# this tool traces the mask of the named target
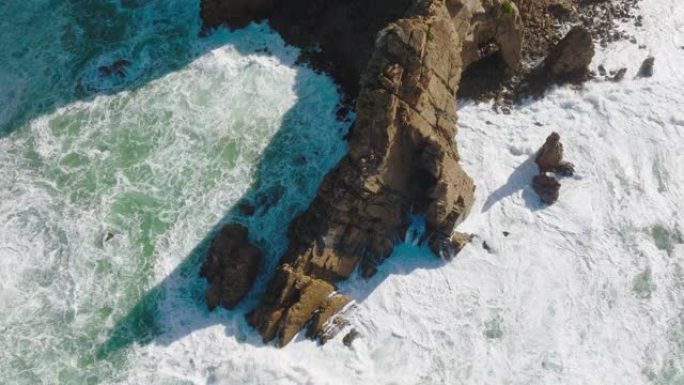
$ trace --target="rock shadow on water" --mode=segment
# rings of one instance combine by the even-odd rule
[[[321,164],[320,158],[327,156],[320,148],[321,128],[307,123],[304,117],[312,112],[308,100],[317,93],[303,81],[301,71],[297,70],[294,87],[297,103],[284,115],[281,125],[260,157],[249,189],[223,216],[170,274],[143,295],[127,314],[117,320],[95,352],[95,359],[113,359],[132,345],[154,344],[167,346],[198,330],[217,325],[224,327],[226,335],[235,337],[236,341],[264,347],[261,337],[245,320],[245,315],[257,306],[287,245],[286,232],[291,221],[307,208],[324,176],[337,163],[338,158],[327,160],[328,164]],[[250,292],[233,311],[219,308],[212,312],[207,309],[205,295],[208,285],[205,279],[200,277],[199,272],[212,240],[224,224],[239,223],[249,228],[249,241],[263,250],[264,256],[260,272]],[[341,291],[348,290],[357,302],[362,301],[391,274],[408,274],[419,268],[438,268],[445,263],[429,251],[422,236],[410,229],[407,242],[397,244],[392,257],[379,266],[379,271],[371,280],[365,280],[356,273],[347,281],[340,283]],[[264,48],[244,45],[238,32],[223,44],[230,44],[244,54],[264,54]],[[334,134],[342,142],[352,121],[347,117],[337,126],[340,131]],[[295,65],[284,57],[281,62]],[[346,151],[344,147],[337,156],[343,156]],[[330,112],[330,118],[334,120],[335,110]]]
[[[341,146],[338,157],[346,152],[343,139],[350,125],[350,116],[338,116],[339,124],[330,127],[340,131],[323,135],[320,127],[308,123],[307,115],[312,113],[312,101],[318,97],[310,82],[304,79],[301,67],[297,68],[293,89],[297,101],[282,118],[281,125],[261,154],[252,177],[252,183],[248,190],[207,233],[172,272],[142,296],[124,316],[116,321],[104,340],[96,349],[94,359],[111,359],[133,344],[156,344],[167,345],[195,331],[217,324],[225,325],[227,335],[235,335],[238,340],[261,345],[260,337],[246,323],[244,314],[255,307],[260,295],[275,269],[277,259],[284,251],[284,245],[280,244],[290,221],[307,207],[324,175],[337,162],[319,141],[337,137]],[[208,312],[204,297],[208,284],[198,274],[212,239],[226,223],[240,223],[249,228],[250,241],[265,251],[265,261],[251,293],[232,312],[221,308],[213,312]],[[199,45],[214,47],[228,45],[244,55],[275,56],[280,63],[294,67],[296,55],[258,44],[262,39],[251,39],[248,34],[271,33],[266,24],[253,24],[245,29],[229,32],[222,28],[203,38],[210,41]],[[328,112],[331,119],[335,118],[335,108]],[[316,111],[322,114],[327,111]]]
[[[513,171],[505,183],[490,194],[483,205],[481,212],[484,213],[488,211],[499,202],[522,190],[522,196],[526,206],[533,211],[539,210],[545,208],[546,206],[532,188],[532,178],[539,173],[539,168],[535,162],[535,155],[531,155]]]
[[[260,295],[275,269],[276,259],[284,251],[284,247],[268,237],[283,238],[287,225],[298,213],[306,208],[316,190],[308,192],[309,196],[305,196],[302,185],[310,184],[313,179],[317,188],[326,170],[319,164],[310,167],[308,159],[321,157],[320,149],[310,146],[316,142],[309,138],[309,147],[303,146],[302,134],[316,139],[318,127],[307,127],[301,117],[312,111],[306,100],[312,95],[301,81],[301,74],[298,70],[294,87],[298,102],[284,115],[281,125],[261,155],[252,178],[253,182],[249,189],[210,230],[174,270],[159,283],[144,294],[138,302],[123,318],[119,319],[111,330],[105,342],[98,347],[96,355],[98,359],[105,359],[133,344],[148,344],[153,342],[162,345],[168,345],[195,331],[217,324],[225,325],[227,335],[235,335],[239,341],[261,345],[260,337],[246,323],[244,315],[249,310],[255,307]],[[199,270],[212,240],[224,224],[239,223],[249,228],[250,241],[264,250],[265,258],[258,277],[249,295],[232,312],[219,307],[213,312],[208,311],[204,296],[208,286],[205,279],[200,277]],[[240,49],[239,41],[229,42],[245,54],[263,53],[260,48],[258,52]],[[346,129],[335,134],[341,139],[346,133]],[[271,234],[274,228],[283,234]],[[284,181],[291,185],[284,186]]]
[[[291,221],[306,208],[314,197],[319,184],[330,167],[334,166],[338,159],[312,173],[306,167],[308,157],[319,157],[315,143],[302,141],[301,135],[315,135],[320,127],[309,127],[301,123],[301,116],[310,111],[306,106],[306,98],[298,80],[294,88],[299,100],[285,116],[282,124],[261,156],[250,188],[212,228],[173,271],[158,284],[148,291],[124,317],[118,320],[96,352],[96,359],[108,359],[134,344],[144,345],[151,343],[166,346],[198,330],[221,324],[227,336],[234,336],[237,342],[265,346],[259,333],[246,323],[245,315],[257,306],[275,270],[279,257],[284,254],[287,245],[286,232]],[[211,242],[223,225],[228,223],[239,223],[249,228],[249,241],[264,250],[264,259],[257,279],[247,296],[232,310],[218,308],[212,312],[207,309],[205,294],[209,284],[198,274]],[[364,301],[388,276],[410,274],[417,269],[441,268],[447,262],[435,256],[427,246],[425,235],[425,220],[416,215],[403,241],[396,244],[392,256],[379,265],[377,273],[370,279],[362,278],[357,270],[348,280],[337,283],[340,291],[351,296],[357,302]],[[303,198],[300,189],[282,185],[279,181],[294,181],[304,178],[315,187]],[[338,132],[340,140],[347,132]],[[351,122],[347,121],[342,125],[348,128]],[[297,144],[308,143],[306,149]],[[273,242],[273,238],[283,240]]]
[[[131,310],[113,326],[107,340],[97,349],[96,359],[107,359],[134,344],[144,345],[152,343],[166,346],[198,330],[217,325],[224,326],[226,336],[234,336],[237,341],[260,347],[266,346],[258,332],[246,323],[245,315],[257,306],[275,270],[278,258],[285,250],[284,244],[274,248],[265,245],[272,234],[260,233],[259,229],[267,229],[274,220],[283,224],[282,228],[283,234],[292,219],[308,206],[304,205],[297,210],[287,209],[287,198],[282,198],[283,190],[269,184],[267,176],[277,170],[282,170],[282,160],[291,143],[291,137],[288,133],[296,128],[286,123],[292,120],[286,117],[283,125],[267,147],[257,168],[255,181],[248,191],[203,238],[174,270],[158,284],[147,292]],[[250,228],[249,241],[267,250],[259,275],[248,295],[232,311],[218,307],[213,313],[207,309],[205,294],[209,284],[198,273],[212,241],[223,225],[228,223],[240,223]],[[366,300],[368,296],[388,278],[393,275],[408,275],[418,269],[435,269],[443,267],[448,262],[435,256],[426,244],[424,220],[416,216],[407,232],[405,239],[395,245],[392,255],[377,267],[377,273],[368,279],[361,276],[358,270],[347,280],[338,282],[339,291],[349,295],[358,303]],[[265,206],[257,205],[253,213],[246,213],[244,207],[257,202],[267,202]],[[298,178],[295,168],[285,168],[293,172],[286,178]],[[296,341],[304,339],[302,331]],[[324,173],[314,176],[321,180]]]

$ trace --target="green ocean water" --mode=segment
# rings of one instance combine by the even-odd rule
[[[193,253],[215,224],[227,217],[240,197],[276,197],[253,220],[254,238],[273,256],[283,248],[285,224],[309,202],[321,177],[345,151],[342,136],[346,125],[332,119],[340,96],[329,79],[293,64],[297,55],[263,24],[232,33],[222,30],[200,40],[197,1],[124,0],[120,1],[71,0],[25,1],[8,0],[0,8],[0,230],[0,384],[77,384],[130,383],[131,352],[168,332],[167,324],[178,318],[173,309],[188,307],[201,319],[208,316],[201,306],[202,280],[196,277],[197,255]],[[122,60],[128,61],[123,74],[107,75],[101,68]],[[166,279],[181,264],[183,280],[170,283]],[[170,295],[166,291],[179,285],[189,286]],[[160,375],[154,383],[176,383]]]

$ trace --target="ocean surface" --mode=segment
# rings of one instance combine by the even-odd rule
[[[351,123],[334,119],[340,96],[331,79],[296,63],[297,53],[264,23],[233,32],[221,29],[201,39],[197,0],[4,0],[0,6],[0,384],[316,384],[643,384],[684,385],[684,151],[684,8],[674,0],[641,0],[644,28],[625,27],[639,42],[622,41],[598,50],[591,68],[628,69],[624,82],[593,81],[580,88],[562,87],[504,113],[487,104],[460,103],[458,144],[464,166],[477,182],[477,203],[462,229],[476,234],[475,241],[450,263],[438,260],[410,234],[370,281],[354,276],[339,287],[357,301],[348,318],[361,335],[349,349],[338,338],[321,347],[301,336],[281,350],[265,345],[243,319],[269,278],[266,272],[243,304],[234,311],[207,311],[202,298],[207,285],[197,274],[208,241],[221,222],[238,221],[250,226],[250,239],[265,250],[268,272],[286,245],[286,226],[311,200],[322,177],[347,150],[343,138]],[[553,130],[560,132],[567,159],[576,163],[577,176],[562,180],[561,199],[551,207],[542,206],[528,184],[536,170],[531,156]],[[649,54],[656,57],[654,78],[635,77],[640,64]],[[248,219],[236,208],[242,200],[258,203],[257,213]]]

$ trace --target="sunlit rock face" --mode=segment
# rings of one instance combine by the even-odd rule
[[[265,18],[291,42],[305,47],[305,56],[313,65],[330,72],[355,103],[356,120],[349,136],[349,152],[324,179],[313,202],[289,227],[290,244],[283,256],[259,306],[248,314],[248,321],[260,332],[265,342],[276,338],[281,346],[287,344],[308,321],[322,313],[332,322],[332,313],[343,306],[331,306],[330,299],[335,291],[334,282],[347,278],[358,267],[364,277],[373,276],[377,266],[390,255],[396,242],[404,237],[413,213],[425,217],[427,243],[434,253],[449,260],[459,248],[450,241],[453,230],[468,214],[474,200],[474,182],[460,167],[456,143],[456,94],[464,65],[477,60],[480,45],[493,39],[499,46],[504,60],[514,68],[520,61],[521,31],[519,14],[513,3],[496,1],[404,1],[402,6],[362,5],[359,1],[333,6],[334,13],[325,7],[326,1],[297,1],[294,10],[306,2],[311,6],[298,12],[275,1],[247,3],[206,0],[201,10],[208,27],[224,21],[238,28],[249,21]],[[358,20],[350,16],[367,9],[365,16]],[[319,49],[307,57],[306,48],[315,46]]]

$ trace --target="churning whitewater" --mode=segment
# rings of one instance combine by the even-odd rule
[[[504,115],[486,104],[459,105],[459,145],[462,165],[477,183],[477,203],[461,230],[476,233],[476,239],[448,264],[417,243],[420,222],[370,281],[354,275],[339,288],[356,300],[347,317],[360,336],[349,349],[338,338],[322,346],[300,337],[281,350],[264,344],[244,319],[269,277],[260,277],[253,292],[236,310],[207,312],[203,297],[207,283],[197,275],[208,240],[221,222],[244,221],[272,268],[286,245],[285,231],[291,219],[307,207],[324,175],[346,151],[344,137],[351,123],[334,119],[340,96],[332,80],[296,63],[297,53],[264,24],[232,32],[221,30],[200,39],[197,1],[6,0],[0,8],[0,329],[0,384],[659,384],[684,384],[684,195],[684,9],[674,0],[642,0],[643,28],[629,31],[639,42],[620,41],[598,51],[591,67],[625,68],[634,76],[645,57],[656,56],[655,75],[646,79],[628,75],[622,82],[592,81],[580,88],[558,87],[541,100],[527,102]],[[576,177],[563,179],[559,202],[544,207],[528,184],[535,173],[534,152],[552,130],[562,134],[566,155],[578,166]],[[243,196],[260,203],[254,216],[244,219],[235,207]],[[123,72],[107,71],[119,62]]]

